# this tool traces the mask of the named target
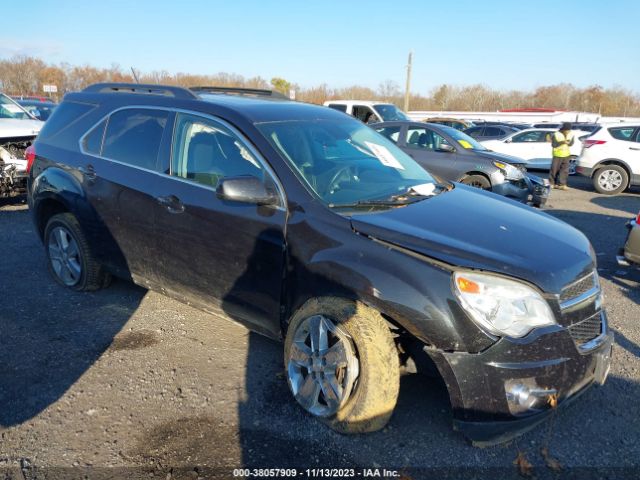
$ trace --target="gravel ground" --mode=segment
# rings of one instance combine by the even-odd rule
[[[117,281],[105,290],[89,294],[70,292],[56,285],[47,273],[43,249],[33,229],[26,205],[13,202],[0,205],[0,478],[124,478],[158,476],[162,478],[233,477],[233,468],[313,468],[346,467],[399,469],[404,478],[494,476],[519,477],[514,462],[519,452],[525,455],[538,479],[557,474],[545,464],[541,449],[545,444],[567,473],[586,478],[607,475],[611,478],[632,477],[640,467],[640,383],[639,272],[618,268],[613,257],[626,236],[625,222],[640,210],[638,191],[615,197],[596,195],[586,180],[572,177],[570,191],[554,191],[546,210],[583,231],[589,237],[597,253],[611,326],[615,331],[617,343],[610,377],[604,387],[591,389],[576,404],[542,426],[509,443],[485,449],[474,448],[451,428],[451,413],[445,389],[439,381],[414,375],[402,377],[399,405],[388,427],[377,433],[350,437],[338,435],[303,413],[291,397],[282,374],[282,346],[223,319],[199,311],[126,282]]]

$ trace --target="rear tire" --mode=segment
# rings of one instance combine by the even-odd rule
[[[378,312],[358,302],[334,297],[324,297],[310,300],[294,314],[289,325],[285,343],[284,358],[289,387],[299,404],[311,414],[318,417],[334,430],[344,434],[371,432],[383,428],[390,418],[395,407],[399,391],[399,358],[391,333],[385,321]],[[318,354],[313,346],[314,323],[324,325],[325,342]],[[343,351],[343,360],[334,364],[344,366],[337,369],[329,366],[334,363],[335,355],[330,356],[328,352]],[[333,382],[329,387],[339,383],[341,388],[328,390],[327,378]],[[325,397],[325,390],[330,394]],[[336,347],[341,341],[343,345]]]
[[[468,175],[463,178],[460,183],[477,188],[484,190],[491,190],[491,184],[489,180],[485,177],[481,175]]]
[[[110,283],[111,277],[96,260],[92,253],[85,236],[76,217],[70,213],[60,213],[51,217],[47,223],[44,233],[44,243],[47,255],[49,272],[59,284],[76,291],[93,291],[105,287]]]
[[[618,165],[613,164],[611,165],[606,165],[598,169],[593,176],[593,183],[595,190],[599,193],[607,195],[614,195],[622,192],[628,187],[629,181],[629,177],[625,169]]]

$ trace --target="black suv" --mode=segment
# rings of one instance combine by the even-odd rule
[[[284,363],[290,389],[301,406],[340,432],[365,432],[381,428],[391,416],[398,396],[400,370],[433,370],[443,377],[450,395],[455,425],[478,443],[498,442],[544,419],[554,404],[565,405],[594,383],[604,383],[609,367],[612,339],[604,311],[593,251],[584,235],[559,220],[496,195],[460,184],[439,183],[388,139],[358,121],[332,109],[279,99],[264,91],[226,92],[211,88],[187,89],[154,85],[99,84],[66,96],[36,140],[29,168],[29,206],[48,257],[48,268],[59,283],[75,290],[95,290],[107,285],[111,275],[130,279],[143,286],[241,322],[260,333],[284,340]]]

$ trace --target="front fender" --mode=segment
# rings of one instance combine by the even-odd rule
[[[289,226],[289,242],[285,291],[288,299],[282,327],[285,332],[287,319],[309,299],[318,296],[341,296],[364,302],[389,317],[421,341],[438,349],[454,351],[480,351],[495,342],[480,330],[465,314],[454,297],[451,287],[451,269],[446,266],[430,262],[425,257],[390,246],[356,233],[349,228],[331,228],[326,225],[313,232],[314,243],[300,241],[311,233],[308,223],[301,233],[296,226]]]

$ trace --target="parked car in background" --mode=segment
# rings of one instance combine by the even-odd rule
[[[371,126],[379,133],[391,140],[429,172],[444,180],[458,182],[486,190],[539,207],[545,204],[549,195],[550,188],[548,180],[530,175],[526,170],[526,162],[518,158],[490,151],[474,139],[460,131],[448,126],[415,122],[385,122]]]
[[[503,197],[460,184],[438,182],[392,142],[357,120],[328,108],[273,98],[269,92],[259,98],[158,85],[98,84],[67,95],[39,134],[29,167],[29,208],[52,278],[72,291],[103,289],[112,273],[238,322],[271,337],[284,340],[284,373],[293,397],[306,412],[343,434],[382,429],[393,413],[400,389],[400,366],[434,365],[449,390],[455,427],[480,444],[499,443],[545,420],[590,386],[606,382],[614,337],[608,326],[593,250],[586,236],[568,224]]]
[[[571,123],[573,131],[579,131],[578,135],[581,135],[585,133],[592,133],[598,130],[602,126],[598,123],[586,122],[575,122]],[[563,123],[559,123],[543,122],[532,125],[532,128],[543,128],[558,130]]]
[[[520,131],[516,128],[504,125],[478,125],[464,130],[463,132],[479,141],[503,138],[511,134]]]
[[[15,101],[19,104],[35,118],[42,121],[46,121],[52,113],[55,108],[56,108],[57,104],[53,102],[47,101],[36,100],[28,99],[21,99]]]
[[[628,266],[633,265],[637,268],[640,267],[640,211],[638,215],[627,223],[628,233],[624,246],[620,250],[617,256],[617,263],[621,266]]]
[[[550,135],[557,131],[552,129],[537,129],[533,128],[529,129],[516,131],[501,139],[488,140],[480,142],[487,148],[493,151],[515,156],[521,158],[527,162],[527,168],[531,170],[549,170],[552,162],[552,149]],[[575,173],[575,161],[580,154],[582,144],[579,138],[580,133],[587,134],[587,132],[574,131],[574,143],[570,148],[572,159],[572,165],[570,168],[570,173]]]
[[[640,185],[640,124],[619,123],[605,125],[584,140],[582,150],[577,162],[576,170],[578,174],[592,178],[594,189],[600,193],[611,195],[620,193],[632,185]]]
[[[531,128],[531,124],[515,122],[501,121],[494,121],[488,120],[490,121],[477,121],[475,122],[477,126],[493,126],[495,125],[500,126],[504,126],[517,129],[522,130],[529,128]]]
[[[409,120],[405,113],[393,104],[373,101],[345,100],[332,100],[324,102],[325,106],[348,114],[367,124],[376,123],[386,121]]]
[[[439,124],[451,127],[456,129],[462,131],[468,128],[475,126],[474,122],[469,121],[460,119],[444,117],[434,117],[426,119],[422,122]]]
[[[27,164],[25,157],[28,148],[34,140],[42,127],[43,122],[36,120],[13,100],[0,92],[0,198],[13,196],[22,194],[26,192]]]

